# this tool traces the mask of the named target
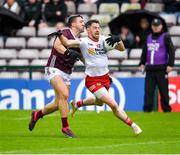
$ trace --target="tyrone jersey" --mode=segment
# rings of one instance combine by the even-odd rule
[[[71,74],[72,73],[72,69],[74,65],[75,61],[71,59],[70,60],[67,56],[63,56],[65,55],[60,53],[53,47],[52,48],[51,54],[48,60],[48,62],[46,66],[48,67],[52,67],[57,68],[62,71],[68,74]],[[66,28],[62,30],[63,34],[67,39],[71,39],[73,40],[77,39],[75,37],[69,28]],[[80,52],[80,49],[78,48],[71,48],[73,49],[79,52]]]
[[[109,71],[108,67],[108,63],[107,52],[104,46],[104,42],[105,38],[104,36],[100,36],[99,40],[98,42],[94,42],[94,41],[87,37],[83,38],[81,38],[80,49],[82,53],[83,57],[85,61],[85,74],[93,77],[95,76],[99,76],[107,74]]]

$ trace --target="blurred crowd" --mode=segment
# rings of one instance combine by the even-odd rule
[[[86,3],[90,4],[92,3],[96,3],[98,7],[99,7],[101,3],[118,3],[120,8],[121,7],[123,3],[135,4],[135,3],[139,4],[140,8],[138,9],[143,9],[146,3],[148,2],[152,2],[152,0],[98,0],[1,0],[0,5],[8,9],[16,14],[22,18],[26,26],[38,28],[49,27],[55,27],[58,29],[60,29],[64,27],[66,22],[66,18],[71,14],[68,14],[68,8],[66,4],[67,1],[73,1],[76,7],[76,11],[78,14],[77,9],[78,5],[82,3]],[[136,33],[132,33],[130,29],[125,25],[120,28],[119,33],[119,34],[124,42],[126,47],[131,48],[142,48],[146,39],[147,33],[148,35],[150,31],[150,24],[146,18],[142,18],[140,22],[140,28]],[[158,0],[159,2],[164,4],[165,5],[164,12],[168,13],[172,13],[177,12],[180,10],[180,0]],[[132,8],[136,5],[131,5],[129,9],[135,9],[137,8]]]
[[[43,27],[54,26],[58,26],[56,27],[61,28],[64,26],[65,20],[68,15],[66,3],[66,1],[71,1],[69,0],[1,0],[0,4],[4,7],[10,10],[18,15],[22,18],[23,18],[27,26]],[[75,3],[76,7],[81,3],[96,3],[98,7],[101,3],[118,3],[120,7],[123,3],[140,3],[142,9],[148,1],[149,0],[70,0]],[[180,0],[162,0],[165,5],[165,12],[175,12],[179,11],[180,1]]]

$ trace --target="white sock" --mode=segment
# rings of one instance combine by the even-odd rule
[[[133,128],[137,126],[135,123],[132,123],[131,127]]]

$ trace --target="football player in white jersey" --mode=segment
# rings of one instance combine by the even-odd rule
[[[98,21],[96,20],[89,20],[86,24],[86,28],[88,35],[89,36],[85,38],[81,38],[80,48],[84,59],[85,65],[85,75],[86,73],[85,83],[86,87],[94,94],[94,97],[91,97],[77,102],[71,101],[72,109],[72,117],[77,110],[77,109],[83,106],[92,105],[97,105],[102,106],[103,104],[104,103],[108,105],[112,110],[115,116],[131,127],[136,135],[140,134],[142,132],[141,128],[130,119],[127,115],[124,110],[120,108],[114,98],[113,99],[108,91],[110,87],[110,79],[109,74],[107,52],[105,48],[105,43],[109,43],[107,44],[114,46],[115,44],[115,48],[120,51],[124,51],[125,49],[124,45],[120,38],[116,36],[112,36],[106,39],[105,37],[100,34],[100,25]]]

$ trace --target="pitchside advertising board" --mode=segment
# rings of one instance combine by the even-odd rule
[[[54,91],[48,81],[44,80],[0,80],[0,110],[7,109],[11,110],[16,109],[41,109],[47,104],[51,103],[54,99]],[[144,88],[144,78],[113,78],[113,84],[111,85],[110,92],[120,106],[127,111],[142,111],[143,104]],[[69,100],[73,99],[77,101],[77,100],[85,98],[92,95],[85,87],[83,79],[71,79],[71,86]],[[169,84],[170,91],[169,96],[170,94],[170,102],[172,107],[177,109],[175,110],[180,112],[180,88],[179,84],[180,78],[179,78],[174,81],[170,80],[170,86]],[[111,110],[108,106],[105,105],[101,107],[97,106],[89,106],[81,108],[81,110],[94,110],[98,111]]]
[[[170,104],[173,112],[180,112],[180,77],[171,77],[173,78],[169,78],[169,84],[170,82],[169,88],[169,90]],[[158,91],[158,111],[162,112],[162,110],[160,104],[160,95]]]

